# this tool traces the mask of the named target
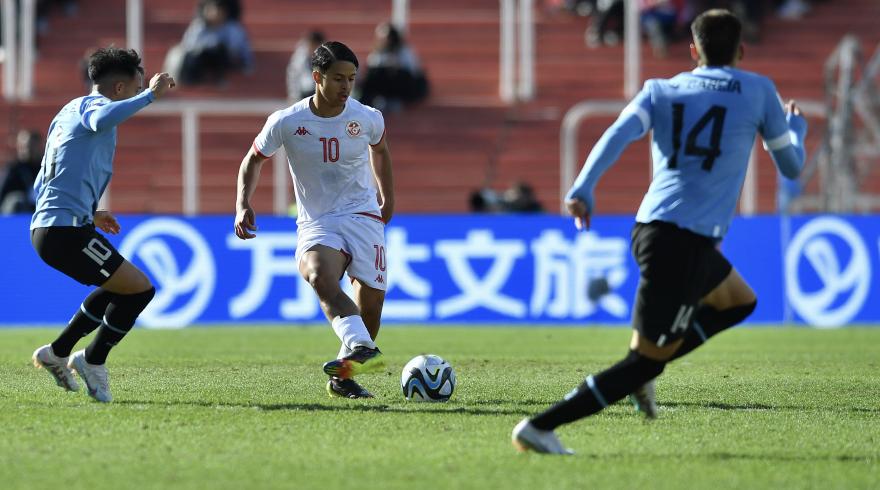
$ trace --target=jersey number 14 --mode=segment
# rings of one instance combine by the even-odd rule
[[[710,171],[715,161],[721,154],[720,146],[726,111],[725,107],[716,105],[711,107],[696,123],[687,135],[685,143],[684,154],[690,156],[704,157],[701,168],[706,171]],[[681,148],[681,137],[685,107],[683,103],[672,104],[673,114],[673,154],[668,163],[668,168],[678,168],[678,155]],[[711,123],[711,129],[708,148],[697,145],[697,138]]]

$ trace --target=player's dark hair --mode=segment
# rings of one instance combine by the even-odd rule
[[[742,27],[741,21],[730,11],[723,9],[711,9],[699,15],[692,23],[691,30],[695,44],[699,47],[705,62],[708,66],[722,66],[731,64],[736,58],[740,44]]]
[[[307,37],[311,43],[321,44],[324,43],[326,39],[322,31],[318,30],[313,30],[308,33]]]
[[[320,45],[313,54],[311,61],[312,70],[317,70],[322,73],[326,72],[335,61],[344,61],[351,62],[357,69],[359,65],[356,55],[343,43],[336,41],[329,41]]]
[[[132,49],[126,50],[110,46],[110,47],[98,49],[89,57],[88,68],[88,76],[92,82],[97,83],[104,81],[116,76],[123,76],[129,78],[135,77],[138,73],[142,74],[145,72],[141,66],[141,59],[137,53]]]

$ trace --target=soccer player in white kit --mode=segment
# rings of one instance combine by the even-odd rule
[[[358,374],[384,368],[382,354],[374,342],[379,330],[387,280],[386,271],[384,228],[393,215],[394,201],[390,152],[386,140],[382,113],[351,98],[358,67],[356,55],[343,43],[332,41],[318,46],[312,57],[313,77],[316,84],[315,94],[271,115],[241,163],[238,179],[235,226],[236,235],[242,239],[252,239],[257,229],[254,212],[249,202],[256,188],[262,164],[283,145],[286,150],[293,180],[298,212],[298,231],[296,257],[300,273],[318,295],[321,307],[342,343],[337,359],[324,364],[324,372],[330,376],[327,386],[329,395],[350,398],[373,397],[370,393],[351,378]],[[354,300],[342,291],[339,282],[346,270],[353,284]]]

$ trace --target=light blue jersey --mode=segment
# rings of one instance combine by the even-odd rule
[[[761,75],[728,67],[701,67],[668,79],[650,79],[593,149],[582,171],[567,197],[584,199],[591,211],[593,206],[592,191],[601,174],[615,161],[626,146],[652,129],[653,180],[636,216],[637,222],[665,221],[705,236],[720,239],[727,231],[735,211],[756,134],[761,134],[783,176],[794,178],[799,174],[804,161],[803,139],[806,133],[806,121],[800,116],[786,115],[773,82]]]
[[[147,90],[137,96],[116,102],[96,93],[75,99],[64,106],[50,124],[42,165],[34,185],[37,196],[36,210],[31,221],[31,229],[55,226],[80,226],[91,222],[101,196],[109,183],[112,173],[112,162],[116,147],[116,126],[154,100],[153,91]]]

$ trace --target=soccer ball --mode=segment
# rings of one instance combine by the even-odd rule
[[[401,377],[401,385],[405,399],[414,401],[435,402],[447,401],[451,396],[455,387],[456,379],[453,367],[446,361],[437,355],[420,355],[412,359],[404,366]]]

